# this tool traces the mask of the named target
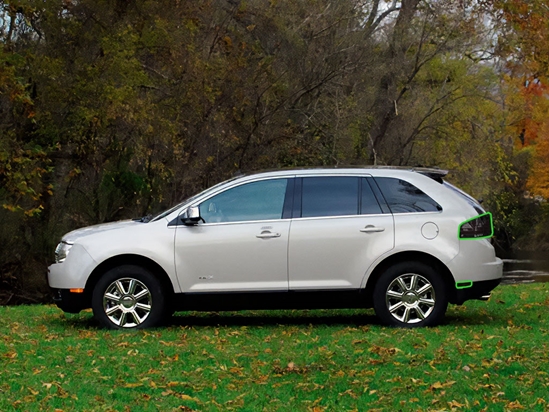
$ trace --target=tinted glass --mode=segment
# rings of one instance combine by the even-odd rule
[[[384,178],[377,177],[375,180],[380,188],[390,208],[393,213],[405,213],[424,212],[439,211],[443,209],[432,199],[418,188],[407,182],[396,178]]]
[[[273,219],[281,219],[287,183],[287,179],[273,179],[245,184],[225,191],[205,201],[199,206],[201,217],[208,223],[264,220]]]
[[[358,215],[358,187],[359,179],[356,177],[311,177],[309,178],[303,178],[302,187],[302,217],[340,216],[345,215]]]
[[[361,205],[361,214],[378,214],[383,213],[378,203],[366,178],[362,178]]]

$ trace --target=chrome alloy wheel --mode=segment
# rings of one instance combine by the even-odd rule
[[[407,273],[399,276],[391,282],[386,292],[386,302],[387,308],[392,316],[399,321],[408,324],[418,323],[425,319],[431,314],[434,309],[436,298],[433,286],[426,278],[420,275],[411,273]]]
[[[152,306],[152,298],[151,293],[145,284],[138,280],[133,278],[120,278],[111,283],[106,289],[103,296],[103,308],[109,320],[114,324],[120,327],[129,328],[136,327],[145,321],[151,312]]]

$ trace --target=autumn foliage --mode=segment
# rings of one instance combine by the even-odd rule
[[[544,2],[494,1],[490,2],[341,0],[259,1],[84,0],[74,1],[11,0],[0,2],[0,220],[0,280],[6,289],[25,284],[44,288],[44,273],[61,234],[77,227],[149,214],[166,208],[199,191],[238,172],[285,167],[354,165],[361,164],[424,165],[450,169],[452,181],[488,203],[508,241],[529,232],[520,216],[525,189],[538,196],[547,196],[545,101],[546,44]],[[536,149],[526,162],[515,158],[522,149],[521,137],[527,150]]]
[[[531,146],[534,150],[531,161],[531,169],[527,183],[527,187],[531,195],[549,199],[549,36],[549,4],[545,1],[538,0],[526,2],[515,0],[508,0],[496,2],[502,13],[505,33],[502,37],[500,43],[501,53],[507,58],[506,65],[509,71],[507,82],[518,97],[511,96],[511,115],[515,117],[515,122],[511,124],[511,128],[518,138],[516,142],[519,148]]]

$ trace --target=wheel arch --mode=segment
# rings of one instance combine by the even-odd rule
[[[124,265],[133,265],[142,267],[148,270],[160,281],[163,288],[166,293],[171,299],[175,293],[173,285],[170,278],[167,273],[158,263],[151,259],[142,255],[128,254],[112,256],[98,265],[89,276],[84,289],[89,303],[91,304],[91,297],[95,286],[103,274],[112,269]]]
[[[396,264],[407,261],[420,262],[435,268],[436,272],[441,274],[446,286],[446,292],[450,303],[456,303],[456,290],[454,286],[454,277],[446,265],[436,257],[427,253],[418,251],[407,251],[403,252],[400,252],[387,257],[377,265],[368,278],[365,288],[365,293],[368,307],[373,307],[373,293],[375,285],[383,273],[390,267]]]

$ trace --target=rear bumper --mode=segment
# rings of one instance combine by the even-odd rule
[[[70,313],[77,313],[84,309],[89,308],[91,303],[89,297],[86,293],[71,293],[69,289],[60,289],[52,288],[53,300],[57,306],[65,312]]]
[[[465,301],[475,299],[486,300],[487,297],[494,288],[498,286],[501,281],[501,277],[497,279],[494,279],[482,281],[473,282],[472,286],[467,288],[461,289],[457,289],[455,292],[455,301],[451,303],[454,303],[460,305],[464,303]]]
[[[503,266],[503,262],[495,256],[494,250],[491,244],[485,239],[477,240],[461,241],[460,252],[454,259],[447,263],[447,267],[451,272],[456,282],[472,281],[476,283],[482,281],[502,278]]]

